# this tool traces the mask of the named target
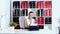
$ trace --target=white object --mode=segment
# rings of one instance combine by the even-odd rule
[[[10,27],[6,29],[2,29],[1,28],[0,33],[14,33],[14,27]]]
[[[20,16],[19,19],[19,23],[21,28],[24,28],[24,21],[25,17],[24,16]]]
[[[27,26],[34,25],[35,24],[35,20],[33,18],[31,24],[29,20],[27,16],[26,20],[27,22]]]

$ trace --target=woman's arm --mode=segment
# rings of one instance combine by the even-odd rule
[[[27,28],[27,23],[25,18],[24,23],[24,28]]]

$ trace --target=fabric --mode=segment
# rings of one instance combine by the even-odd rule
[[[52,8],[52,2],[50,1],[46,1],[45,4],[45,8]]]
[[[28,10],[27,9],[23,9],[21,12],[21,16],[27,16],[28,14]]]
[[[19,17],[13,17],[13,22],[17,23],[18,25],[19,23]]]
[[[52,21],[52,18],[50,16],[49,19],[50,25]]]
[[[52,22],[52,18],[50,17],[46,17],[45,20],[45,24],[51,24]]]
[[[20,16],[19,11],[19,9],[15,9],[13,12],[13,16]]]
[[[13,8],[20,8],[20,2],[18,1],[14,1],[13,4]]]
[[[38,11],[37,9],[37,16],[43,16],[44,14],[43,13],[43,9],[39,9]]]
[[[51,11],[52,13],[51,9],[46,9],[48,10],[45,10],[44,14],[45,12],[45,16],[51,16]]]
[[[43,1],[39,1],[38,3],[37,1],[37,8],[44,8],[44,4]]]
[[[38,17],[37,19],[37,23],[40,24],[44,24],[44,18],[42,17]]]
[[[48,18],[45,18],[45,24],[48,24],[49,22]]]
[[[21,8],[28,8],[28,3],[29,2],[25,1],[21,3]]]
[[[38,25],[39,27],[39,29],[44,29],[44,25]]]
[[[30,9],[31,8],[35,8],[35,1],[30,1],[29,4]]]
[[[37,16],[40,16],[40,10],[37,10]]]

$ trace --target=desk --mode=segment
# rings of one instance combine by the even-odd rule
[[[23,30],[21,29],[19,30],[15,30],[15,33],[18,34],[16,33],[27,34],[52,34],[52,31],[44,30],[40,29],[42,30],[33,31],[29,31],[24,29]]]
[[[11,29],[10,28],[6,29],[0,30],[0,33],[13,33],[18,34],[16,33],[25,34],[52,34],[52,30],[50,30],[46,28],[47,29],[42,29],[35,31],[29,31],[26,29]]]

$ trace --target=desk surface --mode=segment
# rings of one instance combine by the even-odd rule
[[[52,33],[52,31],[50,30],[46,30],[42,29],[35,31],[29,31],[26,29],[22,29],[24,30],[21,29],[19,30],[15,30],[16,33],[49,33],[47,32]]]
[[[2,29],[4,30],[0,30],[0,33],[16,33],[27,34],[46,34],[44,33],[48,34],[52,34],[52,30],[46,29],[42,29],[35,31],[29,31],[26,29]]]

